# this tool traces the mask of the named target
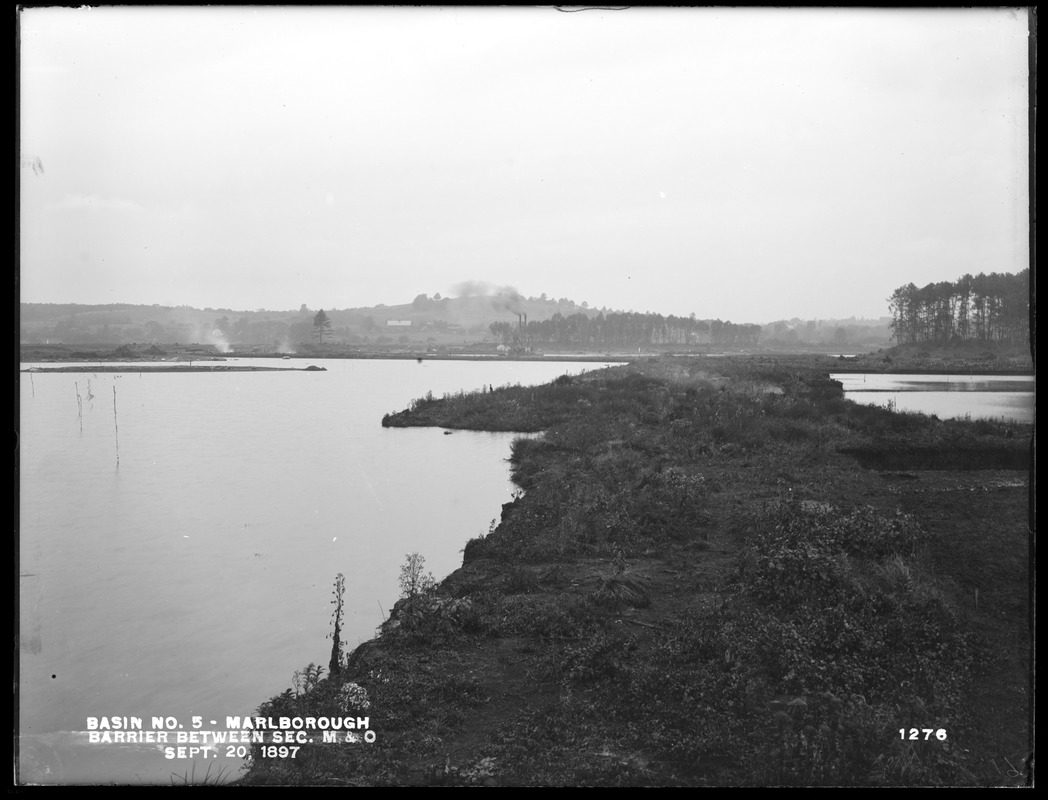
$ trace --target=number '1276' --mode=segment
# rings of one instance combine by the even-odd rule
[[[928,740],[933,736],[940,741],[947,740],[947,732],[943,729],[936,729],[900,728],[899,730],[901,739],[918,740]]]

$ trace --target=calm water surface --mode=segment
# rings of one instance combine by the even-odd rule
[[[346,360],[323,362],[327,372],[22,374],[20,385],[20,776],[23,783],[170,783],[175,776],[239,771],[237,760],[166,760],[160,746],[89,744],[85,732],[88,716],[141,716],[148,730],[152,716],[203,717],[205,728],[223,728],[226,715],[251,715],[260,703],[290,686],[293,672],[311,662],[326,666],[330,653],[332,585],[337,572],[346,575],[346,650],[370,638],[399,593],[399,568],[408,552],[418,551],[438,579],[461,565],[461,547],[487,529],[513,491],[506,461],[513,434],[382,429],[382,414],[402,409],[415,397],[515,383],[534,384],[604,365],[569,363]],[[381,735],[380,712],[371,725]]]
[[[884,406],[891,402],[897,410],[918,412],[945,418],[959,418],[969,415],[974,419],[1003,419],[1021,422],[1033,422],[1035,376],[953,375],[897,375],[845,373],[829,376],[842,382],[846,398],[863,404]]]

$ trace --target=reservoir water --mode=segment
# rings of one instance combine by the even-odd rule
[[[886,406],[890,403],[895,410],[935,415],[943,419],[970,417],[974,419],[1001,419],[1027,423],[1034,420],[1034,376],[968,375],[945,375],[840,373],[829,376],[841,382],[847,399],[863,404]]]
[[[506,463],[513,434],[381,428],[382,414],[403,409],[415,398],[512,383],[535,384],[604,365],[580,363],[330,360],[318,372],[141,373],[22,373],[20,382],[19,629],[19,776],[21,783],[176,783],[210,774],[232,779],[244,762],[223,757],[167,759],[161,743],[91,744],[88,717],[140,717],[148,731],[153,717],[172,717],[188,731],[197,715],[204,729],[225,728],[225,717],[253,715],[259,704],[290,687],[295,669],[329,662],[332,588],[337,573],[345,574],[346,606],[342,637],[348,651],[370,638],[399,595],[398,575],[406,554],[418,551],[438,580],[461,565],[461,550],[469,539],[485,533],[513,492]],[[380,714],[372,726],[381,735]]]

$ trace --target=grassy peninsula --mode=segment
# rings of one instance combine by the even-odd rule
[[[293,759],[256,757],[239,784],[378,785],[848,785],[1025,785],[1031,749],[1029,475],[1033,428],[993,422],[949,421],[847,403],[824,358],[729,357],[645,360],[532,387],[511,387],[416,401],[409,409],[389,414],[382,423],[538,433],[515,440],[510,459],[519,492],[489,534],[466,544],[462,567],[438,585],[406,593],[376,638],[334,663],[336,675],[315,668],[296,676],[295,687],[261,706],[263,716],[368,716],[374,743],[306,744]]]

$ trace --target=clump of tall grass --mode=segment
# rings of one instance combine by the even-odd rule
[[[228,783],[231,776],[231,770],[227,767],[221,767],[212,774],[212,764],[208,764],[207,770],[203,775],[198,777],[196,773],[196,766],[195,761],[191,771],[184,772],[181,776],[176,773],[171,773],[171,786],[222,785]]]
[[[624,573],[605,578],[592,596],[594,603],[600,607],[613,610],[629,608],[645,608],[651,605],[651,596],[645,581],[635,575]]]

